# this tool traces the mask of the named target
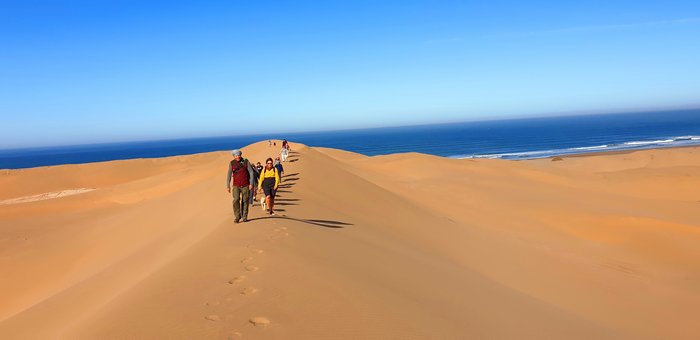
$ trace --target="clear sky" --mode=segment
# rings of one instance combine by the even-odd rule
[[[355,1],[190,1],[63,1],[1,0],[0,5],[0,148],[243,134],[402,125],[563,113],[644,110],[651,108],[700,106],[700,1],[413,1]]]

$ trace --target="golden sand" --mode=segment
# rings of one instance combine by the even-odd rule
[[[683,148],[571,157],[558,161],[455,160],[413,153],[368,157],[339,150],[312,148],[295,143],[277,201],[278,216],[266,216],[259,205],[250,208],[249,223],[234,224],[224,177],[230,156],[227,152],[5,171],[0,178],[0,338],[50,338],[103,339],[107,338],[424,339],[508,338],[513,339],[698,339],[700,330],[700,148]],[[243,148],[244,156],[256,162],[274,155],[266,141]]]

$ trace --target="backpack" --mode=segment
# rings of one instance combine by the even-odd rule
[[[239,162],[239,163],[237,168],[233,169],[233,164],[234,161],[232,160],[230,165],[233,170],[231,174],[235,176],[237,173],[239,171],[248,165],[248,160],[244,158]]]

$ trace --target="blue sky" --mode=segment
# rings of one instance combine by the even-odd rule
[[[0,9],[0,148],[7,148],[138,140],[403,125],[567,113],[645,110],[659,108],[700,106],[700,1],[500,1],[482,2],[452,1],[194,1],[187,3],[176,1],[1,1]]]

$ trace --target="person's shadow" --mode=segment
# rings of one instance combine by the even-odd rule
[[[354,224],[338,221],[327,220],[311,219],[301,219],[287,216],[274,215],[270,216],[266,216],[248,219],[251,221],[269,219],[282,219],[291,220],[304,223],[322,227],[329,228],[338,229],[343,228],[347,226],[351,226]]]

